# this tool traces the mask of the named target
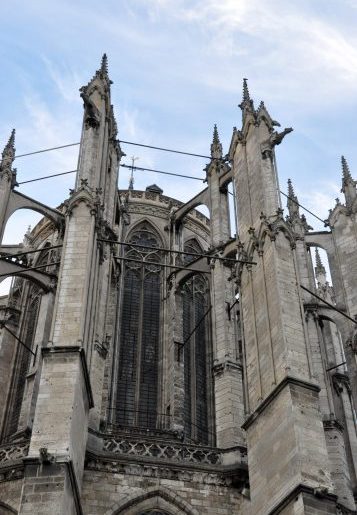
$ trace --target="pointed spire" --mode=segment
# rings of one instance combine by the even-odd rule
[[[102,57],[101,64],[101,66],[100,71],[104,74],[108,74],[108,60],[107,55],[105,52]]]
[[[322,262],[318,248],[319,247],[315,247],[315,251],[316,265],[315,269],[316,275],[326,275],[326,270]]]
[[[288,193],[289,197],[294,198],[295,201],[296,197],[293,186],[291,179],[289,177],[288,182]]]
[[[252,100],[250,98],[250,96],[247,81],[249,79],[243,78],[243,102]]]
[[[253,101],[250,97],[250,95],[247,82],[248,79],[244,78],[243,81],[243,96],[241,104],[239,104],[239,106],[243,112],[243,116],[246,111],[250,111],[254,113],[254,106]]]
[[[344,182],[346,181],[353,180],[351,175],[347,161],[344,156],[341,156],[341,160],[343,176],[343,180]]]
[[[299,210],[299,206],[297,197],[295,194],[293,186],[291,179],[288,179],[288,196],[287,205],[290,217],[292,219],[300,218]]]
[[[15,156],[15,129],[13,129],[10,136],[8,141],[4,148],[3,152],[2,153],[1,168],[3,171],[6,167],[8,170],[11,166],[14,160]]]
[[[347,161],[344,156],[341,156],[342,174],[342,187],[341,192],[344,193],[347,208],[350,209],[354,206],[357,197],[356,184],[351,174]]]
[[[217,126],[215,123],[214,127],[212,144],[211,145],[211,154],[212,158],[216,158],[218,159],[222,158],[222,145],[220,142],[219,136],[217,128]]]

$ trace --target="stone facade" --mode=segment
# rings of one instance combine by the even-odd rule
[[[23,245],[1,245],[0,274],[15,277],[8,298],[1,298],[0,385],[3,394],[0,401],[0,513],[114,515],[235,514],[356,514],[357,478],[357,444],[355,408],[357,401],[357,330],[354,318],[357,313],[357,191],[346,160],[342,159],[342,188],[346,202],[331,210],[324,231],[313,232],[302,215],[290,180],[287,216],[282,208],[275,162],[275,148],[292,129],[278,131],[263,102],[256,110],[244,80],[241,130],[234,129],[228,154],[224,157],[216,126],[206,169],[207,188],[186,203],[165,196],[159,186],[151,185],[144,191],[116,189],[122,155],[110,95],[111,84],[105,55],[98,71],[80,93],[85,106],[76,185],[62,205],[54,210],[16,191],[14,131],[3,152],[0,167],[0,236],[14,210],[30,207],[45,216],[25,238]],[[318,248],[326,250],[333,284],[329,284]],[[229,213],[228,184],[233,183],[236,213]],[[236,215],[237,235],[231,237],[230,220]],[[202,204],[209,208],[209,219],[194,208]]]

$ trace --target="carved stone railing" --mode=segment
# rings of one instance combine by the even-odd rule
[[[175,462],[182,462],[198,464],[217,465],[222,463],[222,456],[220,450],[209,447],[192,445],[188,445],[181,443],[162,441],[153,441],[141,439],[136,440],[118,436],[113,436],[109,437],[105,437],[103,443],[103,450],[114,454],[130,456],[142,458],[143,457]]]
[[[26,441],[10,443],[4,444],[0,446],[0,467],[7,465],[7,463],[22,459],[23,457],[27,456],[29,448],[29,442],[27,439]]]

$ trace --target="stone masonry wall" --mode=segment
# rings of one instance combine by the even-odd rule
[[[172,497],[176,496],[190,505],[194,509],[193,513],[205,515],[229,515],[242,513],[241,509],[244,499],[234,488],[203,484],[198,482],[190,481],[151,478],[142,476],[86,470],[84,476],[82,491],[82,504],[85,515],[111,515],[116,513],[120,506],[124,505],[127,501],[143,495],[155,490],[172,493]],[[182,513],[182,511],[174,511],[174,513]]]

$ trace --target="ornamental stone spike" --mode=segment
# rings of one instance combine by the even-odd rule
[[[243,102],[252,100],[250,98],[250,96],[249,91],[247,83],[247,79],[245,78],[243,78]]]
[[[293,186],[291,179],[288,179],[288,196],[287,205],[289,213],[291,219],[300,217],[299,216],[299,206],[297,197],[295,194]]]
[[[315,251],[316,265],[315,269],[317,275],[321,274],[326,275],[326,270],[321,260],[320,254],[318,248],[319,247],[315,247]]]
[[[15,129],[13,129],[10,136],[8,141],[3,150],[2,155],[1,167],[2,169],[11,167],[15,157]]]
[[[344,193],[347,208],[351,209],[355,202],[357,197],[356,186],[354,179],[352,177],[347,161],[344,156],[341,156],[342,172],[342,187],[341,192]]]
[[[214,126],[212,145],[211,143],[211,157],[214,158],[222,158],[222,145],[220,141],[218,132],[216,123]]]
[[[351,175],[347,161],[345,157],[343,156],[341,156],[341,160],[343,177],[343,182],[353,180]]]
[[[100,70],[103,74],[108,74],[108,58],[106,53],[104,53],[102,57],[101,63],[101,67]]]
[[[248,78],[243,78],[243,96],[241,104],[239,104],[239,106],[242,110],[244,114],[245,109],[253,111],[254,110],[253,101],[250,97],[250,95],[247,82]]]
[[[291,179],[289,177],[288,182],[288,193],[289,197],[294,198],[295,201],[296,197],[293,186]]]

